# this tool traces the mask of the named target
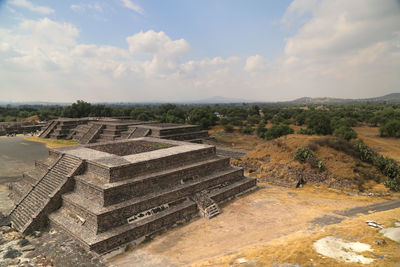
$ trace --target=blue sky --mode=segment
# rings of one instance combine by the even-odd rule
[[[79,98],[88,101],[176,101],[193,100],[215,96],[224,96],[266,101],[286,100],[304,96],[361,97],[377,96],[398,91],[400,63],[400,10],[399,1],[393,0],[378,1],[374,0],[334,1],[325,0],[263,1],[237,1],[130,0],[86,1],[10,0],[0,2],[0,80],[0,101],[74,101]]]

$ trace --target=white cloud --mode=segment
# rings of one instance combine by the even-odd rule
[[[244,69],[245,71],[250,72],[266,71],[266,64],[265,60],[262,56],[257,54],[258,55],[248,57],[245,64]]]
[[[190,100],[218,95],[268,101],[280,100],[306,96],[367,97],[398,91],[400,62],[400,37],[399,4],[395,0],[382,2],[367,0],[318,0],[315,5],[293,4],[285,14],[287,20],[299,25],[294,34],[287,37],[284,52],[274,60],[266,60],[263,55],[251,54],[245,58],[233,56],[224,58],[219,56],[188,61],[190,44],[184,38],[172,38],[162,31],[158,32],[152,30],[139,32],[126,38],[128,48],[124,48],[79,42],[79,29],[72,24],[56,22],[47,18],[38,20],[22,20],[16,28],[0,29],[0,75],[2,79],[0,95],[6,95],[12,100],[40,99],[54,101],[84,99],[91,101],[169,101]],[[301,25],[295,22],[301,19]],[[306,19],[301,14],[307,14]]]
[[[157,32],[150,30],[146,32],[142,31],[132,36],[126,38],[129,45],[129,49],[131,53],[141,53],[153,55],[159,55],[165,57],[176,57],[182,55],[187,52],[190,46],[184,39],[175,40],[171,40],[163,31]]]
[[[130,0],[120,0],[122,5],[127,8],[132,10],[142,15],[144,15],[144,10],[139,5],[135,3]]]
[[[28,9],[33,12],[39,13],[44,15],[48,15],[49,14],[54,13],[54,11],[52,8],[44,6],[39,6],[34,4],[28,0],[9,0],[8,3],[15,6],[22,7]]]

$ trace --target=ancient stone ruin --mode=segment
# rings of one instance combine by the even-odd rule
[[[219,203],[256,187],[256,180],[243,176],[243,169],[230,166],[229,158],[217,156],[215,146],[149,137],[143,137],[48,150],[49,158],[36,162],[36,168],[32,171],[25,173],[23,180],[15,184],[12,188],[16,204],[10,215],[13,227],[24,234],[48,224],[64,231],[74,238],[86,248],[99,253],[107,252],[125,243],[141,239],[182,222],[188,221],[199,214],[211,218],[219,214]],[[144,127],[156,136],[170,136],[179,132],[168,132],[169,127],[165,127],[155,124]],[[187,129],[182,127],[182,134]]]
[[[148,136],[158,138],[194,142],[201,143],[203,139],[208,137],[207,131],[202,131],[198,125],[187,125],[167,123],[162,123],[148,122],[129,120],[121,120],[109,118],[103,119],[92,119],[84,118],[82,119],[60,119],[51,121],[38,137],[44,138],[67,139],[75,139],[81,144],[87,144],[92,143],[135,138]]]

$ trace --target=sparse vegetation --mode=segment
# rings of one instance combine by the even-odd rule
[[[282,136],[294,133],[294,130],[289,126],[285,124],[280,124],[282,125],[274,125],[266,131],[265,136],[265,137],[267,140],[271,140]]]
[[[296,153],[294,159],[302,163],[308,163],[312,166],[310,167],[316,168],[321,171],[323,171],[325,168],[323,162],[315,157],[311,150],[305,147],[299,147],[296,149]]]
[[[400,120],[390,120],[381,126],[379,130],[381,138],[382,137],[391,137],[400,138]]]

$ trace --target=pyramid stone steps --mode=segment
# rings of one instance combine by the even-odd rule
[[[123,244],[157,232],[161,230],[173,226],[178,221],[186,220],[197,215],[197,211],[196,204],[188,199],[187,201],[140,221],[136,223],[128,224],[118,227],[106,232],[93,236],[93,233],[82,227],[82,224],[73,219],[63,208],[49,216],[51,224],[56,227],[68,232],[85,247],[98,253],[103,253],[115,248]]]
[[[34,227],[35,222],[39,223],[43,216],[36,216],[43,212],[51,201],[51,197],[55,195],[59,189],[61,189],[68,180],[69,177],[65,175],[62,177],[58,177],[59,175],[58,170],[63,169],[63,173],[70,173],[74,170],[76,171],[80,166],[82,162],[80,160],[74,159],[77,165],[68,167],[63,165],[65,162],[74,160],[70,155],[65,155],[55,162],[55,164],[48,171],[26,194],[16,205],[9,215],[14,226],[20,231],[24,233],[30,230],[30,227]],[[18,221],[15,225],[14,220]]]
[[[229,158],[222,158],[217,157],[178,167],[157,172],[113,183],[105,184],[87,175],[76,176],[76,192],[84,194],[90,199],[98,204],[107,206],[128,200],[134,196],[143,195],[150,190],[154,190],[154,184],[163,184],[163,181],[167,181],[164,187],[170,187],[175,184],[178,185],[187,181],[198,179],[201,176],[205,176],[219,169],[224,169],[230,167]]]
[[[141,212],[155,206],[161,205],[164,202],[171,202],[183,197],[189,196],[195,192],[200,191],[205,189],[225,182],[229,182],[236,179],[238,176],[242,175],[242,169],[232,169],[217,172],[205,177],[200,180],[174,187],[172,190],[161,190],[156,193],[150,194],[117,204],[105,207],[95,204],[76,192],[63,195],[63,205],[72,210],[77,207],[76,211],[81,217],[86,218],[94,214],[97,218],[98,229],[92,229],[95,231],[103,231],[112,227],[118,226],[121,224],[126,223],[126,219],[134,214]],[[108,219],[112,217],[112,221]]]

